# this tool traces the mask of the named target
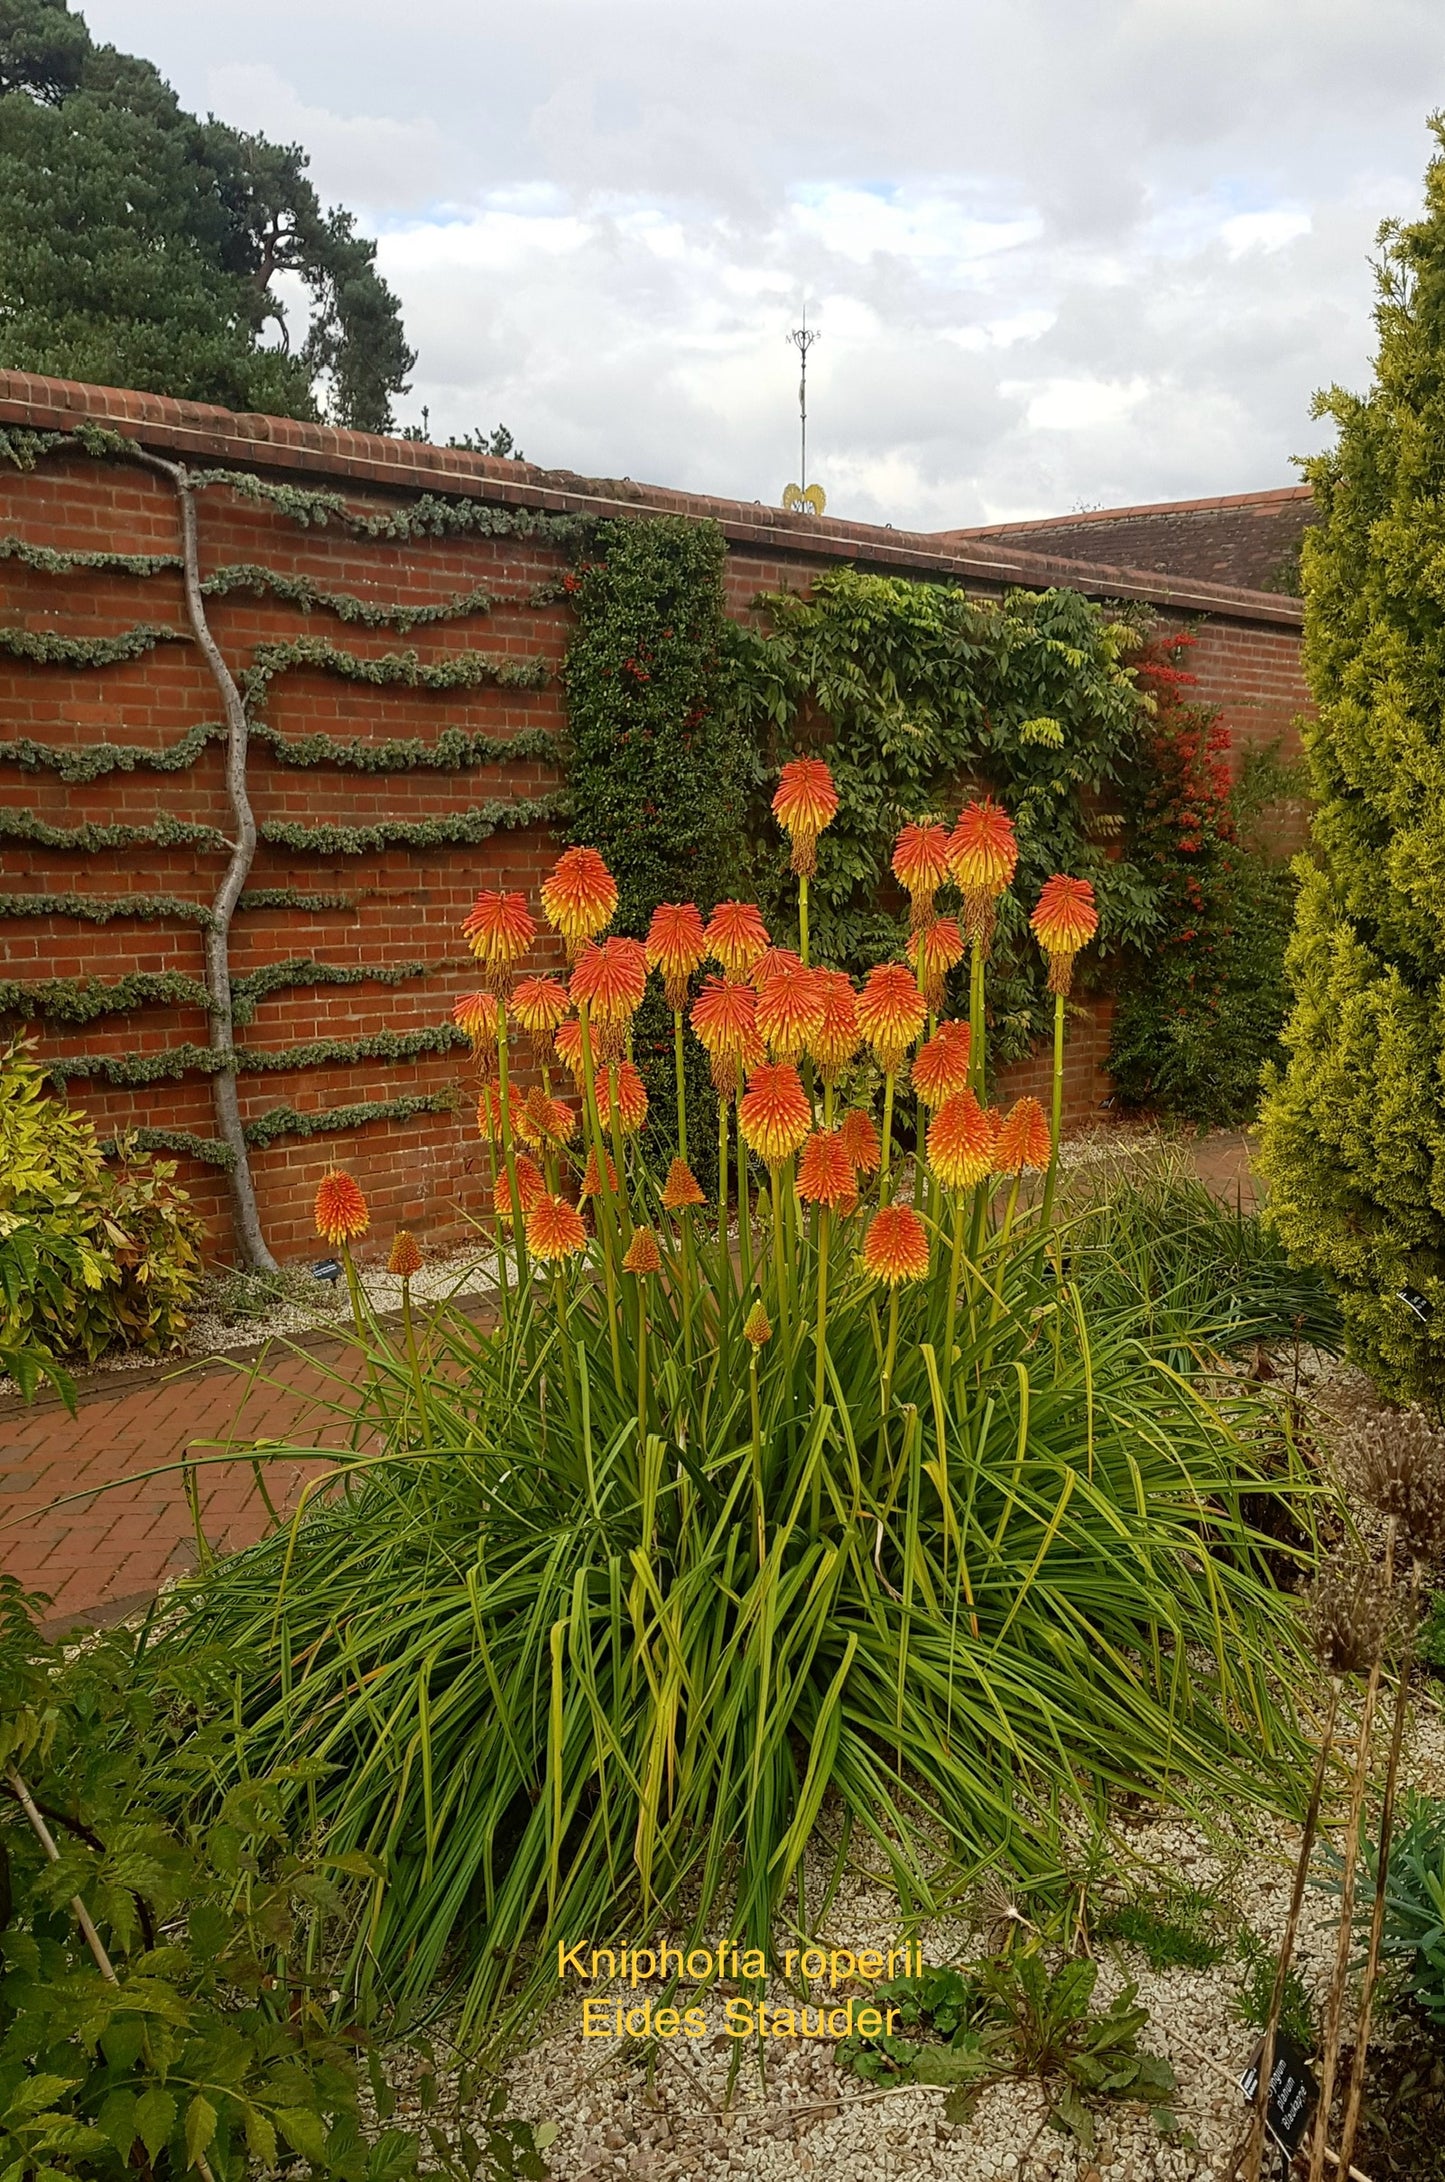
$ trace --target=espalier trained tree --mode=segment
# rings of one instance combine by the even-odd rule
[[[1285,1038],[1289,1061],[1266,1099],[1262,1161],[1280,1234],[1295,1256],[1324,1268],[1341,1291],[1351,1349],[1387,1392],[1406,1398],[1439,1391],[1445,1376],[1445,720],[1445,116],[1431,123],[1443,150],[1428,167],[1424,216],[1381,229],[1375,385],[1363,398],[1332,388],[1316,405],[1338,425],[1338,445],[1307,465],[1321,520],[1304,543],[1305,663],[1319,718],[1305,732],[1316,800],[1314,863],[1305,867],[1288,964],[1295,999]]]

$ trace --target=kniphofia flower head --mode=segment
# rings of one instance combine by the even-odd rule
[[[420,1248],[409,1231],[402,1229],[395,1234],[387,1262],[387,1273],[408,1280],[423,1268],[424,1260]]]
[[[929,1109],[936,1109],[950,1097],[969,1087],[971,1032],[968,1022],[945,1020],[937,1025],[933,1035],[920,1050],[913,1063],[911,1074],[912,1085],[921,1103]]]
[[[570,1004],[566,988],[555,978],[529,977],[518,982],[510,996],[509,1014],[538,1045],[546,1041],[569,1012]]]
[[[662,974],[668,1004],[674,1012],[680,1012],[686,1004],[689,978],[705,958],[706,946],[703,920],[695,904],[661,904],[653,912],[645,945],[647,963]]]
[[[993,1170],[1003,1174],[1018,1174],[1025,1168],[1046,1170],[1053,1154],[1049,1123],[1039,1102],[1029,1095],[1017,1101],[1000,1123],[993,1156]]]
[[[886,1072],[895,1070],[925,1025],[928,1009],[912,973],[900,963],[885,963],[868,972],[858,1004],[859,1027]]]
[[[927,1132],[927,1157],[942,1186],[953,1192],[975,1187],[992,1171],[996,1132],[995,1118],[981,1107],[971,1088],[950,1096],[934,1115]]]
[[[859,1174],[872,1174],[881,1166],[881,1141],[872,1117],[866,1107],[851,1108],[843,1117],[838,1130],[840,1142],[855,1172]]]
[[[749,971],[769,945],[768,933],[756,905],[732,901],[717,904],[706,927],[705,942],[708,955],[719,963],[729,977],[741,976]]]
[[[641,1278],[661,1271],[662,1259],[657,1237],[649,1226],[637,1226],[622,1261],[624,1270]]]
[[[515,1153],[512,1164],[516,1182],[517,1196],[524,1218],[547,1196],[546,1179],[533,1160],[525,1153]],[[512,1216],[511,1184],[508,1176],[504,1170],[499,1174],[494,1191],[494,1210],[503,1223],[510,1223]]]
[[[633,1062],[622,1060],[598,1074],[595,1085],[600,1125],[610,1130],[613,1114],[612,1085],[616,1086],[616,1111],[619,1128],[623,1134],[632,1134],[641,1128],[648,1112],[648,1095],[640,1074]]]
[[[998,898],[1011,884],[1017,864],[1018,850],[1014,828],[1008,814],[989,797],[965,804],[949,842],[949,868],[963,895],[965,932],[969,941],[978,941],[986,952],[992,939]]]
[[[644,947],[637,940],[613,935],[600,945],[586,947],[572,970],[568,991],[574,1004],[586,1004],[593,1022],[603,1025],[625,1025],[638,1010],[646,992],[647,965]]]
[[[692,1028],[710,1059],[713,1084],[721,1096],[731,1096],[737,1087],[741,1071],[762,1058],[765,1050],[756,1027],[757,998],[749,985],[709,977],[694,1001],[689,1015]]]
[[[576,1132],[578,1119],[576,1110],[562,1101],[552,1098],[542,1086],[538,1085],[528,1091],[516,1119],[517,1132],[528,1145],[562,1144]]]
[[[823,993],[823,1010],[818,1025],[807,1041],[807,1049],[818,1066],[824,1084],[833,1084],[856,1052],[862,1037],[859,1021],[858,997],[848,976],[842,971],[822,969],[814,973]]]
[[[949,836],[940,823],[907,823],[899,834],[892,860],[892,872],[910,895],[912,924],[916,926],[926,924],[932,916],[935,894],[949,873]]]
[[[787,1063],[761,1065],[754,1069],[738,1105],[738,1124],[745,1142],[769,1167],[781,1164],[800,1147],[812,1124],[812,1109],[796,1068]]]
[[[664,1210],[679,1211],[705,1204],[705,1196],[690,1168],[680,1157],[675,1157],[671,1162],[660,1200]]]
[[[535,934],[535,924],[527,908],[524,894],[486,889],[479,893],[461,929],[473,952],[483,964],[489,985],[502,989],[510,984],[515,962],[527,951]]]
[[[349,1243],[365,1233],[369,1225],[369,1214],[365,1198],[359,1186],[350,1175],[334,1168],[324,1175],[316,1191],[314,1212],[317,1233],[334,1247]]]
[[[791,869],[801,876],[811,876],[816,869],[816,845],[819,835],[831,823],[839,807],[839,799],[828,764],[816,758],[798,758],[783,765],[772,805],[773,814],[791,839]]]
[[[600,1195],[601,1181],[595,1147],[589,1150],[579,1194],[583,1198]],[[617,1172],[611,1153],[605,1154],[607,1176],[609,1189],[615,1194],[617,1187]]]
[[[480,1136],[494,1144],[502,1143],[502,1104],[500,1084],[494,1081],[483,1085],[477,1101],[477,1124]],[[515,1086],[509,1084],[506,1111],[508,1126],[514,1137],[522,1136],[522,1101]]]
[[[616,909],[618,897],[616,883],[597,849],[581,845],[564,851],[541,890],[542,907],[549,922],[565,937],[569,959],[573,959],[584,943],[606,927]]]
[[[802,1200],[830,1209],[840,1208],[856,1198],[856,1177],[854,1167],[842,1143],[840,1132],[814,1129],[807,1137],[800,1152],[796,1177],[796,1192]]]
[[[526,1219],[526,1238],[529,1252],[541,1262],[556,1261],[576,1254],[585,1248],[587,1237],[585,1225],[577,1209],[558,1196],[544,1194],[531,1210]]]
[[[569,1070],[578,1085],[583,1081],[584,1071],[581,1025],[579,1020],[574,1017],[563,1021],[559,1024],[553,1038],[553,1047],[557,1056]]]
[[[1030,920],[1035,936],[1049,958],[1048,990],[1056,994],[1066,994],[1070,989],[1074,957],[1095,935],[1099,922],[1091,883],[1059,874],[1046,881]]]
[[[796,967],[787,963],[778,964],[771,975],[757,987],[756,1027],[774,1059],[795,1060],[809,1045],[825,1014],[825,989],[818,974],[798,963]]]
[[[929,1255],[927,1231],[919,1215],[909,1206],[887,1205],[874,1214],[865,1233],[862,1255],[864,1269],[871,1278],[892,1286],[924,1278],[928,1272]]]
[[[772,1329],[762,1302],[759,1298],[754,1300],[745,1321],[743,1330],[744,1338],[755,1351],[759,1350],[772,1339]]]
[[[911,934],[908,943],[909,960],[915,965],[928,1008],[935,1012],[942,1003],[947,973],[962,961],[965,949],[963,936],[956,921],[950,917],[935,917],[925,926],[919,926]]]
[[[474,1049],[480,1053],[487,1053],[498,1044],[500,1012],[498,1000],[492,992],[479,991],[461,996],[453,1005],[452,1019],[471,1039]]]
[[[803,969],[802,958],[795,950],[770,944],[752,964],[748,974],[755,991],[760,991],[765,983],[777,972]]]

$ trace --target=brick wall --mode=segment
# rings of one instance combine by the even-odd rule
[[[686,512],[719,520],[728,541],[730,610],[842,560],[900,573],[960,579],[982,594],[1080,577],[1041,557],[940,545],[938,539],[564,475],[447,450],[0,372],[0,427],[60,430],[99,421],[170,457],[340,492],[359,510],[403,507],[422,490],[557,513]],[[238,1039],[253,1050],[439,1024],[476,979],[457,930],[478,886],[504,884],[534,893],[556,850],[546,827],[501,831],[481,846],[317,857],[262,843],[247,885],[348,896],[344,910],[243,909],[232,927],[232,976],[297,955],[357,968],[421,960],[428,974],[399,983],[293,987],[264,998]],[[567,604],[544,594],[566,564],[557,547],[524,538],[447,537],[398,543],[359,541],[334,528],[305,527],[220,487],[199,495],[202,572],[250,562],[381,604],[432,605],[481,587],[495,600],[488,612],[399,634],[240,591],[208,600],[208,620],[234,672],[263,644],[310,633],[366,658],[407,649],[426,662],[469,649],[555,668],[568,638]],[[464,1103],[460,1109],[310,1138],[284,1137],[251,1156],[264,1228],[280,1256],[311,1248],[310,1197],[325,1166],[340,1157],[368,1190],[378,1245],[405,1222],[436,1238],[480,1210],[482,1155]],[[0,739],[83,747],[105,742],[168,747],[196,723],[220,719],[219,696],[189,639],[104,669],[37,664],[0,651]],[[1088,588],[1111,597],[1147,598],[1200,633],[1194,665],[1241,744],[1285,734],[1306,698],[1298,677],[1298,609],[1292,601],[1111,571]],[[0,460],[0,537],[65,551],[175,554],[176,498],[161,476],[69,450],[26,471]],[[432,740],[448,726],[499,738],[564,725],[558,688],[381,689],[306,667],[271,683],[264,718],[283,734]],[[457,772],[374,773],[286,766],[257,739],[248,776],[256,817],[354,826],[448,813],[493,798],[532,798],[557,785],[556,769],[536,759]],[[161,815],[226,828],[222,746],[213,742],[189,770],[116,770],[83,786],[13,761],[0,765],[0,801],[56,824],[149,824]],[[118,917],[101,924],[55,914],[0,917],[2,974],[23,980],[173,969],[202,977],[202,931],[193,921]],[[33,571],[13,556],[0,558],[0,628],[111,635],[143,621],[186,632],[179,574]],[[208,904],[225,863],[222,850],[142,847],[91,853],[0,842],[4,893],[163,894]],[[241,1074],[243,1119],[285,1103],[303,1112],[466,1086],[466,1054]],[[71,1094],[107,1133],[147,1124],[214,1136],[209,1079],[194,1075],[133,1090],[72,1078]],[[42,1055],[152,1053],[208,1035],[199,1007],[153,1006],[74,1027],[35,1018]],[[1082,1120],[1106,1098],[1107,1012],[1083,1018],[1071,1055],[1069,1113]],[[229,1252],[227,1185],[220,1171],[182,1154],[182,1177],[205,1212],[216,1253]]]

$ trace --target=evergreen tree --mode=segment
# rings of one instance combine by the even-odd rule
[[[65,0],[0,0],[0,366],[307,418],[320,415],[361,429],[387,430],[414,357],[405,344],[397,300],[375,269],[375,245],[358,236],[349,212],[321,208],[300,146],[281,146],[187,114],[153,65],[97,43]],[[289,271],[307,290],[310,324],[295,343],[272,284]]]
[[[1288,1060],[1266,1099],[1262,1160],[1273,1216],[1291,1253],[1323,1267],[1341,1289],[1353,1352],[1388,1392],[1406,1399],[1445,1392],[1445,681],[1445,116],[1431,122],[1440,149],[1427,171],[1424,216],[1380,230],[1375,384],[1363,399],[1333,388],[1316,406],[1338,425],[1337,446],[1306,465],[1321,519],[1304,540],[1305,664],[1319,715],[1306,740],[1318,809],[1288,957],[1294,1008],[1285,1036]]]

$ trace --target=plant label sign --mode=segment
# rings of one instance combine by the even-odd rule
[[[1407,1285],[1398,1290],[1399,1299],[1421,1324],[1426,1323],[1432,1314],[1432,1305],[1424,1295],[1412,1287]]]
[[[1301,2048],[1282,2030],[1277,2030],[1266,2110],[1266,2127],[1285,2155],[1284,2171],[1287,2175],[1290,2162],[1304,2139],[1318,2099],[1318,2089]],[[1239,2083],[1246,2100],[1252,2103],[1258,2089],[1258,2073],[1263,2047],[1262,2039]]]

